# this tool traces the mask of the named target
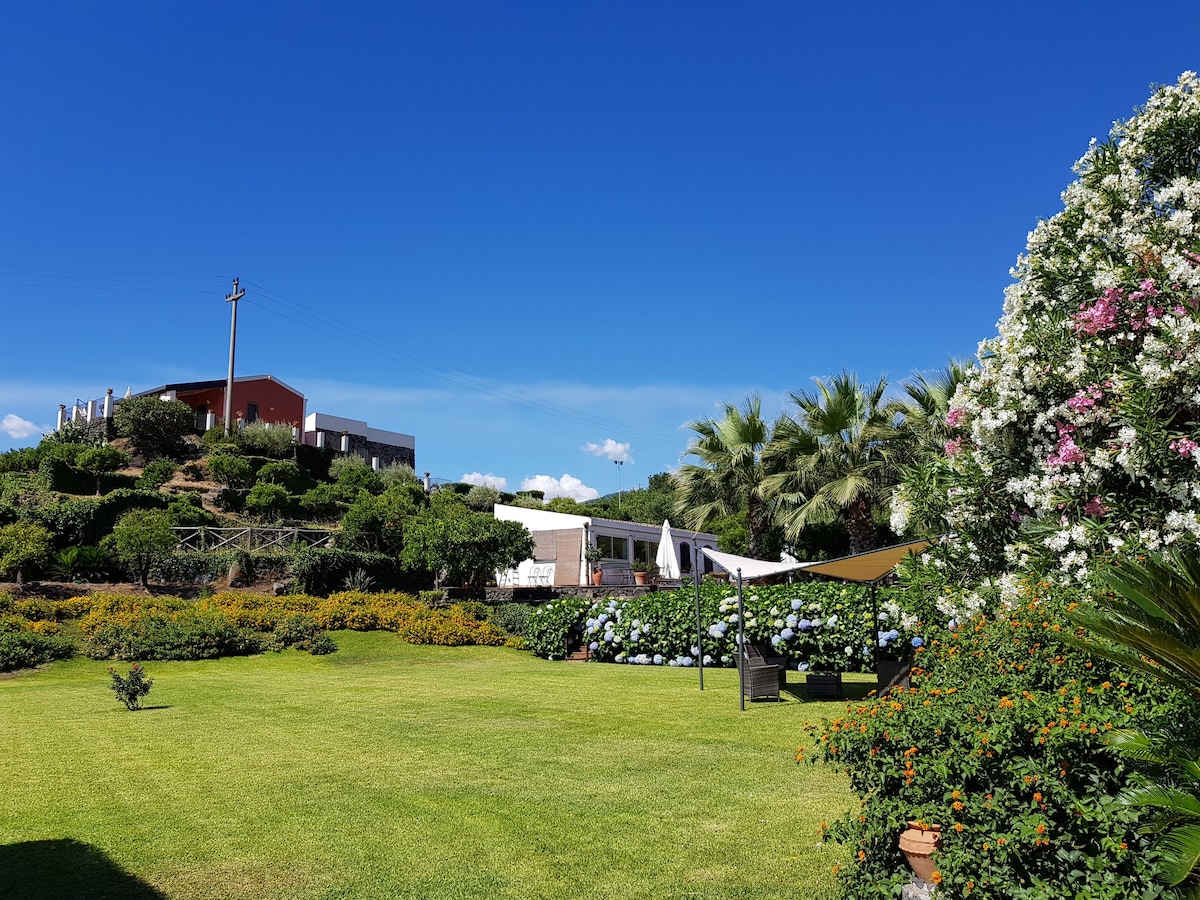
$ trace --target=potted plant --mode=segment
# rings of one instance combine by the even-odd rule
[[[595,546],[589,546],[586,550],[584,555],[589,564],[592,584],[598,586],[602,584],[603,573],[599,565],[602,556],[602,552],[600,548]]]
[[[657,567],[655,564],[642,561],[634,561],[631,566],[636,585],[645,585],[649,577],[657,572]]]

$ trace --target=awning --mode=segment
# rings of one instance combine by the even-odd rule
[[[897,564],[910,553],[919,553],[931,544],[933,540],[923,539],[827,561],[809,562],[772,562],[742,557],[701,547],[701,552],[732,574],[740,568],[744,581],[800,570],[839,580],[867,583],[875,582],[892,572]]]

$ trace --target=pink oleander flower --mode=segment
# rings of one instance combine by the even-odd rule
[[[1078,312],[1073,317],[1073,330],[1078,334],[1094,335],[1113,328],[1116,322],[1120,302],[1124,297],[1124,291],[1118,288],[1110,288],[1092,305],[1081,304]]]
[[[1108,507],[1102,503],[1100,496],[1096,496],[1086,503],[1084,507],[1085,514],[1092,516],[1102,516],[1108,513]]]
[[[1048,466],[1056,467],[1082,461],[1086,458],[1084,452],[1076,445],[1074,438],[1067,434],[1060,437],[1057,452],[1050,454],[1046,461]]]
[[[1080,390],[1076,395],[1067,401],[1067,406],[1075,412],[1081,412],[1087,409],[1094,407],[1097,401],[1103,399],[1103,394],[1098,385],[1093,384],[1084,389]]]
[[[1193,453],[1200,447],[1200,444],[1187,438],[1182,438],[1173,440],[1169,443],[1169,449],[1176,451],[1184,458],[1191,458]]]
[[[961,452],[963,444],[963,438],[958,438],[944,442],[944,448],[945,452],[948,457],[952,457]]]
[[[965,411],[961,408],[951,408],[948,412],[945,418],[945,424],[949,427],[957,427],[962,424],[965,417]]]

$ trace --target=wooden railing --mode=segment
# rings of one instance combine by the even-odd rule
[[[194,526],[172,528],[179,537],[179,551],[198,551],[232,549],[259,551],[271,549],[287,550],[297,543],[307,546],[328,548],[334,545],[338,531],[289,527],[263,527],[259,526],[238,528],[222,527]]]

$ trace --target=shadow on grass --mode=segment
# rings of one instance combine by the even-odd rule
[[[0,846],[0,900],[168,900],[165,895],[119,867],[100,850],[90,845],[71,839],[24,842]]]
[[[841,699],[853,701],[865,699],[871,692],[879,690],[875,682],[843,681]],[[814,700],[808,697],[806,685],[802,682],[794,684],[790,683],[781,689],[781,693],[787,694],[800,702],[830,702],[829,698],[822,698],[818,700]]]

